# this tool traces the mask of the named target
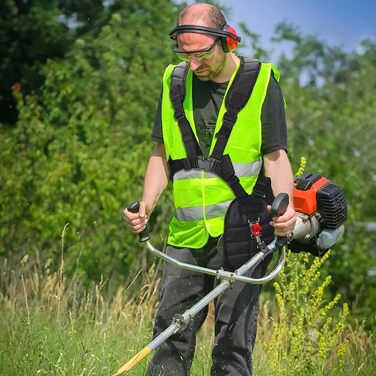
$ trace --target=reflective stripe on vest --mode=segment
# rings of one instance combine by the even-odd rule
[[[175,215],[170,223],[168,243],[179,247],[200,248],[207,242],[209,235],[215,237],[223,234],[224,218],[227,208],[235,197],[227,183],[213,173],[198,169],[180,170],[173,177],[173,193],[175,209]],[[271,64],[262,63],[259,75],[252,94],[246,105],[239,113],[225,149],[224,154],[229,154],[234,166],[235,173],[239,177],[241,185],[247,192],[251,193],[261,168],[261,144],[262,140],[261,129],[261,110],[265,97],[272,68]],[[179,126],[176,121],[169,95],[170,79],[174,66],[169,66],[166,70],[163,81],[162,112],[162,124],[163,136],[167,159],[175,160],[187,157]],[[186,80],[186,96],[184,102],[184,111],[197,140],[196,129],[193,114],[192,91],[192,73],[189,69]],[[226,110],[223,100],[218,116],[214,134],[218,132],[222,123],[223,116]],[[235,70],[228,85],[225,96],[235,76]],[[214,135],[209,155],[213,150],[216,140]]]
[[[180,221],[195,221],[199,220],[204,219],[204,212],[202,206],[195,206],[197,207],[178,208],[175,212],[176,218]],[[233,200],[230,200],[225,202],[212,205],[205,206],[205,218],[208,219],[224,216],[226,212],[228,207]]]
[[[180,221],[194,221],[204,219],[204,213],[205,211],[205,218],[208,219],[224,216],[232,200],[228,200],[228,201],[206,206],[204,211],[202,206],[178,208],[175,211],[176,218]],[[244,177],[256,176],[257,177],[261,169],[262,164],[259,160],[252,163],[235,163],[234,166],[235,173],[239,178]],[[181,170],[174,174],[173,180],[194,179],[201,179],[202,175],[202,171],[199,169],[192,169],[190,170]],[[205,176],[206,179],[215,178],[219,178],[216,174],[206,171]]]
[[[261,161],[254,161],[256,162],[244,163],[235,163],[233,164],[236,176],[241,177],[258,176],[262,165]],[[202,174],[200,169],[193,169],[189,170],[181,170],[175,173],[172,180],[179,180],[193,178],[201,178]],[[209,178],[215,178],[218,176],[213,173],[207,171],[204,177]]]

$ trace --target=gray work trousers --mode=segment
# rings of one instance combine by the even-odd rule
[[[215,301],[215,339],[212,354],[212,364],[211,374],[217,376],[252,376],[252,352],[256,336],[259,294],[261,289],[260,285],[251,285],[239,282],[235,282],[232,287],[223,292]],[[214,288],[218,281],[212,276],[177,268],[171,264],[165,263],[162,277],[160,295],[160,303],[156,317],[154,329],[154,338],[170,325],[175,314],[182,313],[193,305]],[[184,331],[171,336],[168,340],[157,348],[147,370],[147,376],[180,376],[189,375],[195,350],[196,334],[204,322],[208,312],[207,307],[196,315]],[[214,269],[219,269],[223,264],[223,255],[217,251],[215,239],[211,239],[203,249],[193,249],[167,247],[167,254],[183,262],[189,263]],[[265,270],[267,266],[265,262],[253,272],[252,277],[259,277]]]

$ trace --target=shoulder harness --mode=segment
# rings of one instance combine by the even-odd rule
[[[260,61],[241,57],[240,65],[232,84],[225,98],[225,103],[227,110],[224,115],[222,126],[215,136],[217,139],[213,152],[208,158],[203,156],[200,148],[188,120],[185,115],[183,104],[186,95],[185,84],[188,70],[188,66],[184,61],[174,68],[172,75],[170,87],[170,97],[174,110],[174,116],[178,123],[188,158],[174,160],[169,160],[170,173],[171,179],[178,170],[203,169],[209,172],[213,172],[224,180],[230,186],[238,200],[243,213],[247,214],[252,212],[252,200],[248,194],[241,185],[239,179],[235,174],[234,168],[229,155],[223,154],[230,135],[237,118],[238,114],[247,103],[251,95],[257,79],[261,66]],[[261,172],[254,187],[252,195],[260,196],[260,198],[265,198],[265,187],[262,185]]]

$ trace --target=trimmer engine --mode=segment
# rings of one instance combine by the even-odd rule
[[[295,178],[294,197],[294,204],[297,215],[297,222],[292,235],[293,239],[300,243],[309,244],[320,247],[321,246],[313,243],[317,235],[325,230],[325,238],[324,243],[330,248],[334,238],[338,239],[343,234],[343,224],[347,217],[347,203],[342,189],[337,185],[330,182],[324,177],[317,174],[306,173],[300,177]]]

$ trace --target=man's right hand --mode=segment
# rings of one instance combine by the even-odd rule
[[[124,218],[128,226],[132,231],[134,233],[138,233],[142,232],[145,228],[148,221],[148,217],[146,213],[146,206],[145,202],[141,201],[140,200],[140,205],[139,210],[136,214],[131,212],[126,209],[124,209]]]

